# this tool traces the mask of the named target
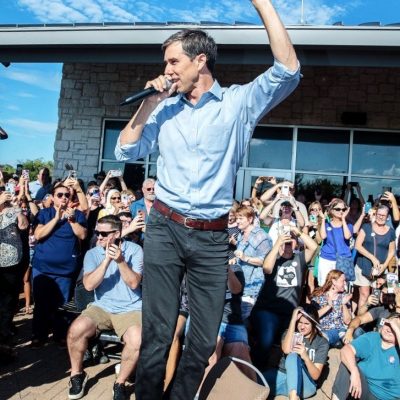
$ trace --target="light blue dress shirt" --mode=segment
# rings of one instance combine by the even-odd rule
[[[100,284],[94,291],[95,299],[93,304],[103,309],[108,312],[117,314],[124,313],[131,311],[140,311],[142,307],[142,294],[140,285],[135,289],[131,289],[124,281],[121,276],[117,263],[112,259],[105,273],[103,281]],[[143,273],[143,252],[140,246],[131,242],[123,241],[121,249],[126,262],[132,270],[142,275]],[[102,246],[97,246],[87,252],[84,259],[84,275],[96,270],[105,257],[105,250]]]
[[[167,98],[158,105],[145,124],[140,141],[122,146],[119,139],[114,153],[119,161],[134,161],[156,151],[158,146],[160,154],[157,161],[157,180],[155,190],[157,198],[178,211],[192,218],[213,219],[228,213],[233,201],[233,189],[237,172],[253,132],[258,122],[265,114],[282,101],[295,89],[299,82],[300,74],[299,68],[295,71],[290,71],[276,60],[273,66],[250,83],[223,88],[215,80],[209,91],[203,94],[197,105],[190,104],[183,94]]]

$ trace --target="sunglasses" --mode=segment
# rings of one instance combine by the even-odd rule
[[[68,199],[70,198],[70,193],[68,192],[60,192],[55,195],[57,196],[55,197],[60,198],[64,197]]]
[[[149,191],[154,191],[155,190],[154,187],[149,187],[151,188],[147,188],[144,190]]]
[[[322,210],[319,208],[311,208],[311,211],[318,212]]]
[[[94,190],[88,193],[90,196],[97,195],[101,192],[98,190]]]
[[[111,197],[111,200],[121,200],[121,197]]]
[[[116,230],[108,231],[100,231],[96,230],[93,232],[97,235],[95,236],[105,237],[109,236],[112,233],[116,232]]]
[[[348,209],[346,208],[334,208],[332,209],[338,212],[344,212]]]

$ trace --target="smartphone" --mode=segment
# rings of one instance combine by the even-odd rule
[[[5,191],[11,193],[9,194],[15,195],[15,186],[14,184],[6,183],[5,186]]]
[[[368,213],[372,207],[372,206],[371,202],[366,202],[365,205],[364,210],[365,208],[365,213]]]
[[[380,289],[376,288],[374,288],[372,289],[372,293],[380,302],[380,291],[381,293]]]
[[[25,169],[23,169],[22,172],[22,177],[26,179],[29,179],[29,170]]]
[[[283,187],[282,185],[281,191],[282,195],[288,197],[289,195],[289,186],[285,185]]]
[[[282,228],[282,234],[285,235],[290,235],[291,232],[290,227],[289,225],[283,225]]]
[[[310,222],[314,224],[316,224],[318,221],[318,216],[314,215],[315,214],[310,214],[309,217]]]
[[[358,182],[350,181],[352,182],[348,182],[348,184],[349,184],[353,187],[357,186],[358,184]]]
[[[120,170],[110,170],[110,176],[113,177],[118,177],[122,176],[122,171]]]
[[[128,205],[129,197],[130,196],[126,194],[122,194],[121,197],[121,202],[126,206]]]
[[[386,192],[392,192],[392,187],[387,186],[383,186],[382,189],[382,194],[384,194]]]
[[[292,342],[292,349],[295,347],[293,346],[303,343],[303,336],[302,334],[298,332],[294,332]]]
[[[114,244],[117,246],[119,246],[121,242],[121,238],[117,238],[114,240]]]
[[[75,179],[76,181],[77,177],[77,172],[74,170],[69,170],[68,177],[68,178]]]
[[[382,317],[379,323],[379,326],[382,327],[384,326],[387,321],[387,319],[383,318]]]

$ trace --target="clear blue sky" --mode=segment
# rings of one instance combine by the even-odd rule
[[[0,24],[95,22],[172,21],[218,21],[231,23],[235,21],[260,22],[249,0],[200,1],[196,0],[168,0],[161,2],[157,0],[140,1],[120,0],[0,0]],[[0,164],[8,163],[15,166],[18,161],[40,158],[50,161],[53,157],[54,138],[57,126],[57,106],[61,77],[62,64],[32,64],[12,63],[9,68],[0,67],[0,124],[9,134],[9,139],[0,142]],[[379,21],[383,24],[400,22],[400,0],[304,0],[304,21],[309,24],[328,25],[340,20],[346,25],[356,25],[363,22]],[[301,0],[275,0],[274,3],[285,24],[298,24],[300,20]]]

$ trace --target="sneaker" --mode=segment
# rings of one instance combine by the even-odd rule
[[[126,389],[125,384],[122,384],[115,382],[113,388],[113,400],[128,400],[129,398],[129,397],[126,392]]]
[[[87,374],[83,371],[83,372],[75,375],[70,378],[69,385],[69,389],[68,398],[72,400],[82,398],[84,395],[85,388],[88,378]]]

